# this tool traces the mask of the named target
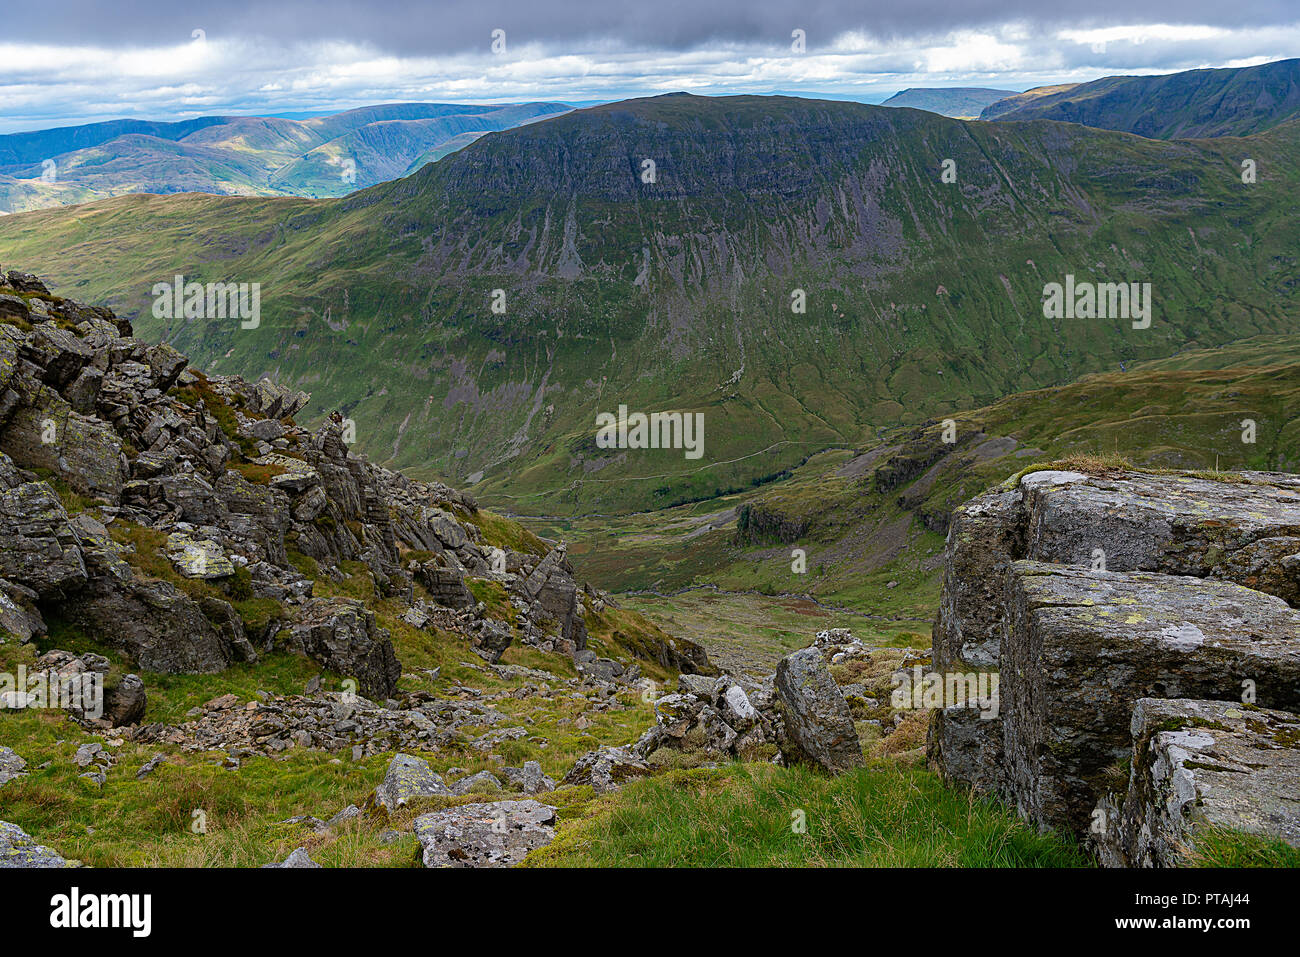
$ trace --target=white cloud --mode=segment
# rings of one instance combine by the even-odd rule
[[[1263,28],[1151,23],[1101,28],[1048,29],[1019,19],[999,26],[885,38],[858,29],[820,38],[810,34],[806,54],[794,54],[784,36],[763,45],[731,41],[680,49],[638,48],[604,36],[576,47],[510,41],[507,55],[493,55],[486,44],[439,56],[393,54],[361,42],[216,36],[156,47],[0,43],[0,132],[126,116],[168,119],[210,113],[252,113],[344,109],[375,102],[407,100],[469,102],[611,99],[674,90],[711,94],[779,91],[849,95],[878,100],[907,86],[967,85],[1022,89],[1032,85],[1083,80],[1114,73],[1158,73],[1205,66],[1253,64],[1279,58],[1300,47],[1300,26]]]

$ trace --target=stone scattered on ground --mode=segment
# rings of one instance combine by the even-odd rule
[[[414,821],[414,831],[422,847],[422,859],[426,867],[508,867],[520,863],[529,852],[550,843],[554,837],[557,808],[532,800],[461,805],[421,816]]]
[[[263,869],[286,868],[320,868],[321,865],[312,860],[305,848],[297,848],[282,862],[263,865]]]
[[[406,754],[397,754],[389,764],[383,781],[375,791],[373,797],[374,803],[391,813],[415,799],[428,796],[449,795],[453,793],[442,780],[441,776],[434,772],[425,760]]]

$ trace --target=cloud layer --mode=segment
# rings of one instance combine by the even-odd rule
[[[212,1],[198,14],[161,3],[134,4],[126,14],[116,4],[53,0],[9,17],[0,44],[0,133],[120,117],[174,119],[204,114],[327,111],[386,101],[504,102],[526,100],[602,100],[680,90],[709,94],[776,91],[836,95],[876,102],[904,87],[956,85],[1015,89],[1113,74],[1165,72],[1209,66],[1239,66],[1287,57],[1300,48],[1300,14],[1289,1],[1253,4],[1247,15],[1227,4],[1201,2],[1094,2],[1085,13],[1043,15],[1030,0],[979,0],[959,6],[947,0],[871,5],[845,0],[805,0],[785,8],[739,0],[711,3],[670,0],[645,4],[495,0],[446,6],[400,1],[378,4]],[[793,50],[796,29],[806,37],[804,52]]]

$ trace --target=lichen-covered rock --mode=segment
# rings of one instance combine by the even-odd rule
[[[557,809],[533,800],[525,800],[463,805],[423,815],[414,821],[414,831],[422,846],[422,859],[426,867],[507,867],[519,864],[531,850],[547,845],[553,840]]]
[[[57,494],[45,482],[26,482],[14,488],[0,490],[0,576],[30,589],[42,598],[57,598],[77,590],[87,581],[87,572],[80,549],[78,536],[69,523],[67,514]]]
[[[1224,579],[1266,592],[1274,577],[1284,600],[1300,597],[1300,581],[1272,567],[1300,551],[1300,477],[1270,473],[1242,473],[1235,482],[1220,482],[1188,475],[1157,475],[1129,472],[1111,476],[1081,476],[1076,473],[1030,473],[1022,479],[1027,524],[1026,559],[1090,566],[1102,559],[1107,570],[1122,571],[1136,570]],[[1070,481],[1050,481],[1051,475],[1071,475]],[[1261,542],[1277,539],[1270,548],[1261,548]]]
[[[382,698],[394,695],[401,669],[387,631],[376,624],[374,613],[356,600],[342,598],[312,599],[303,605],[298,618],[290,627],[288,646],[290,650],[307,656],[340,675],[355,679],[362,694]]]
[[[391,813],[416,798],[453,794],[441,777],[429,767],[426,761],[410,755],[398,753],[391,761],[386,771],[384,780],[375,790],[372,802]]]
[[[116,505],[127,478],[121,440],[111,426],[99,420],[73,411],[71,406],[50,389],[43,387],[17,410],[0,431],[0,449],[24,468],[49,470],[55,473],[73,490],[89,498],[99,498]]]
[[[1017,561],[1008,570],[1008,633],[1002,649],[1000,690],[1008,797],[1030,823],[1084,834],[1104,786],[1105,770],[1130,753],[1130,715],[1137,700],[1146,697],[1180,697],[1230,700],[1252,687],[1261,706],[1300,709],[1300,613],[1279,599],[1232,583],[1140,572],[1096,572],[1076,566]]]
[[[1113,571],[1148,571],[1229,581],[1300,603],[1300,477],[1276,473],[1241,473],[1233,482],[1218,482],[1193,476],[1120,472],[1095,477],[1074,471],[1045,470],[1027,473],[1015,486],[996,489],[956,509],[950,524],[939,613],[933,630],[932,659],[934,669],[942,673],[997,669],[1006,625],[1005,570],[1010,562],[1025,559]],[[976,720],[964,709],[937,709],[931,717],[927,758],[947,780],[965,782],[986,793],[1005,790],[1002,718]]]
[[[573,786],[590,785],[598,794],[617,788],[628,781],[648,776],[652,773],[648,765],[628,749],[619,747],[603,747],[581,756],[560,784]]]
[[[1127,867],[1169,867],[1193,864],[1197,832],[1206,827],[1222,827],[1277,839],[1300,848],[1300,715],[1221,701],[1143,698],[1136,703],[1132,719],[1132,758],[1127,793],[1102,799],[1093,816],[1092,837],[1103,865]]]
[[[828,669],[819,648],[809,647],[787,656],[778,663],[775,680],[776,690],[782,709],[786,731],[781,749],[788,760],[811,763],[833,773],[838,773],[864,764],[861,746],[848,705]]]
[[[36,844],[33,838],[15,824],[0,820],[0,868],[61,868],[70,866],[66,860],[50,848]]]
[[[167,554],[174,567],[185,577],[199,579],[217,579],[229,577],[235,573],[235,568],[218,543],[210,540],[196,538],[184,532],[173,532],[168,535],[166,544]]]

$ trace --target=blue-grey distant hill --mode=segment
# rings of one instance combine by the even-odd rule
[[[229,195],[335,197],[406,174],[481,136],[570,111],[571,107],[558,103],[487,105],[400,103],[372,106],[319,116],[207,116],[179,122],[155,122],[127,119],[0,136],[0,214],[88,201],[131,192],[206,192]]]
[[[1000,100],[1016,95],[1016,91],[976,88],[909,88],[898,93],[883,102],[884,106],[916,108],[956,118],[976,118],[986,108]]]

